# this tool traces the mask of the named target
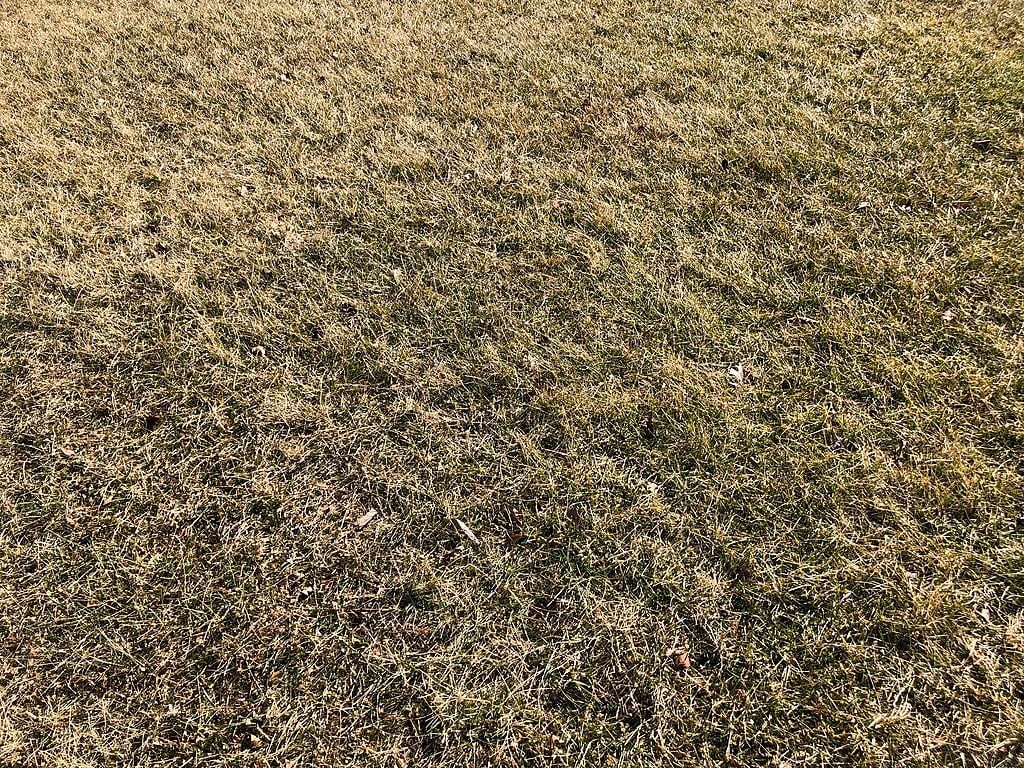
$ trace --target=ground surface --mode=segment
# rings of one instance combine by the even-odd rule
[[[1020,765],[1024,758],[1024,236],[1024,6],[1017,0],[958,2],[450,2],[5,2],[0,17],[0,764],[14,766],[629,766]]]

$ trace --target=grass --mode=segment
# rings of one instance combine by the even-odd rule
[[[515,0],[368,2],[7,0],[0,24],[0,766],[1017,766],[1024,758],[1024,17],[1021,0],[719,2]]]

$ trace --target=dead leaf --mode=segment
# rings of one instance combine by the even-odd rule
[[[684,647],[671,649],[668,654],[671,665],[678,670],[688,670],[691,666],[691,660],[688,653],[688,649]]]
[[[950,322],[954,319],[955,315],[951,309],[946,309],[942,314],[942,319],[946,322]]]
[[[745,376],[745,370],[742,362],[739,362],[728,369],[728,376],[730,381],[735,387],[743,383]]]
[[[467,524],[463,520],[456,519],[455,522],[460,531],[475,544],[479,544],[480,542],[477,536]]]
[[[370,508],[370,510],[358,518],[355,522],[355,526],[360,529],[363,528],[371,522],[378,514],[378,510]]]

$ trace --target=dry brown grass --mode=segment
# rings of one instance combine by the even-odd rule
[[[0,764],[12,766],[1014,766],[1024,762],[1024,237],[1024,6],[1019,2],[688,2],[605,0],[338,2],[7,2],[0,22]]]

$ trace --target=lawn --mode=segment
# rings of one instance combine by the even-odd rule
[[[1024,752],[1024,0],[634,0],[191,0],[0,0],[0,767],[665,767],[1022,766]]]

